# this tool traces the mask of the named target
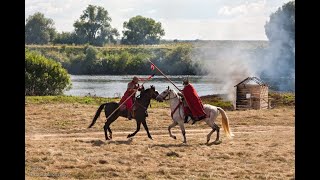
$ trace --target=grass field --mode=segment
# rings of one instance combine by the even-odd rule
[[[182,144],[182,136],[178,126],[171,131],[177,136],[176,140],[169,137],[167,127],[171,123],[170,110],[165,106],[153,106],[148,110],[149,114],[147,121],[153,140],[149,140],[143,126],[134,138],[127,139],[127,135],[135,131],[136,125],[135,120],[127,120],[121,117],[110,126],[113,131],[113,140],[105,142],[103,128],[105,117],[103,113],[91,129],[87,129],[98,107],[97,103],[59,102],[43,102],[27,99],[25,107],[25,142],[25,161],[26,179],[169,179],[282,179],[295,179],[295,140],[294,131],[295,111],[294,106],[262,110],[232,111],[226,111],[229,118],[231,129],[236,136],[232,139],[228,139],[221,128],[221,136],[222,143],[217,145],[212,144],[206,145],[206,135],[210,132],[210,128],[203,122],[199,122],[194,125],[186,124],[187,144]],[[217,124],[221,127],[221,115],[217,119]],[[211,141],[215,140],[216,132],[211,136]]]

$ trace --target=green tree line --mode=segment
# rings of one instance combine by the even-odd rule
[[[66,32],[58,33],[55,28],[53,20],[45,17],[43,13],[37,12],[27,18],[25,28],[25,44],[46,44],[50,43],[55,44],[88,44],[96,46],[103,46],[106,44],[116,44],[120,35],[117,29],[111,26],[111,22],[112,20],[107,10],[100,6],[88,5],[88,6],[74,23],[73,25],[74,29],[72,32]],[[160,22],[157,22],[151,18],[149,18],[138,15],[123,23],[124,31],[120,43],[123,44],[132,44],[136,45],[143,44],[159,44],[161,37],[165,35],[165,32]]]
[[[35,51],[47,58],[52,59],[61,64],[63,68],[67,69],[68,73],[80,75],[80,74],[97,75],[118,75],[135,74],[144,75],[155,73],[151,68],[150,60],[155,63],[158,67],[162,69],[164,73],[172,75],[183,75],[187,74],[192,75],[198,75],[202,73],[201,69],[201,63],[192,61],[191,58],[192,44],[183,43],[174,45],[155,47],[149,46],[145,47],[133,46],[120,46],[116,48],[104,48],[95,47],[90,45],[80,46],[26,46],[27,50]]]
[[[29,51],[30,50],[26,49],[25,54],[25,95],[61,95],[64,90],[68,90],[72,86],[71,82],[70,77],[67,71],[62,67],[60,63],[54,61],[43,56],[38,53]]]

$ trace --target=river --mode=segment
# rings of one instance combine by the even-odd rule
[[[87,96],[112,97],[121,97],[125,91],[127,86],[127,83],[131,81],[133,75],[126,76],[126,75],[117,76],[101,75],[70,75],[72,83],[72,88],[64,93],[65,95],[80,96]],[[207,76],[188,76],[190,82],[192,83],[200,96],[216,94],[223,94],[227,92],[224,90],[222,85],[217,82],[213,83],[214,81],[211,77]],[[175,88],[166,78],[160,75],[155,75],[152,79],[144,83],[144,88],[149,88],[153,84],[159,93],[166,89],[169,85],[171,88]],[[168,76],[176,86],[177,86],[181,89],[183,88],[182,83],[183,78],[188,77],[186,76]],[[148,78],[148,75],[139,75],[138,78]],[[140,86],[142,83],[140,81]]]

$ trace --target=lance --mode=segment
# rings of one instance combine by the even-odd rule
[[[148,60],[161,74],[170,82],[181,92],[182,90],[179,89],[166,75],[153,63],[148,59]],[[185,95],[182,93],[181,93],[183,96],[185,100],[185,101],[190,109],[190,107],[191,107],[186,98],[185,99]]]
[[[128,99],[129,101],[129,97],[130,99],[132,95],[135,94],[137,90],[135,88],[134,91],[126,100],[125,98],[125,101],[120,104],[106,119],[108,119],[123,105]],[[150,75],[147,79],[144,79],[144,81],[141,86],[143,86],[143,84],[151,79],[155,74]]]
[[[166,75],[153,63],[148,59],[148,60],[161,74],[170,82],[181,92],[182,90],[179,89]],[[185,99],[185,95],[182,93],[181,93],[184,98],[186,103],[187,103],[188,107],[190,108],[193,106],[190,106],[190,105],[186,98]],[[196,123],[195,122],[195,121],[194,119],[192,124]]]
[[[161,73],[170,83],[171,81],[171,85],[172,83],[180,92],[181,90],[167,77],[157,66],[148,59],[147,60]]]

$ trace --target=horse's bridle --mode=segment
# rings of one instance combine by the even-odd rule
[[[178,97],[178,95],[176,95],[172,98],[170,98],[170,94],[170,92],[173,90],[169,89],[167,94],[164,96],[163,97],[160,93],[159,95],[163,98],[163,100],[170,100]],[[168,99],[166,99],[164,98],[169,97]]]
[[[170,89],[168,89],[168,93],[167,94],[163,96],[160,94],[159,94],[162,98],[164,100],[169,100],[173,99],[178,98],[178,96],[176,93],[174,97],[170,98],[170,94],[172,90]],[[179,103],[175,108],[172,112],[171,110],[171,116],[173,119],[173,116],[176,111],[177,110],[180,109],[181,104],[182,106],[182,102],[179,98]],[[182,120],[182,117],[180,111],[181,110],[177,111],[179,112],[179,115]],[[167,97],[168,97],[168,99],[164,99]]]
[[[152,99],[152,95],[157,95],[155,94],[156,90],[154,91],[153,92],[150,96],[150,93],[147,94],[146,96],[147,96],[151,99]],[[141,93],[138,97],[137,95],[137,98],[142,96],[141,95]]]
[[[150,96],[150,93],[147,93],[146,96],[147,96],[151,99],[152,99],[152,95],[156,95],[155,92],[156,94],[156,90],[154,91],[153,92]],[[147,110],[147,107],[145,107],[137,101],[135,101],[135,103],[142,107],[146,110]],[[141,97],[141,93],[140,95],[136,98]],[[151,103],[150,106],[151,108]]]

